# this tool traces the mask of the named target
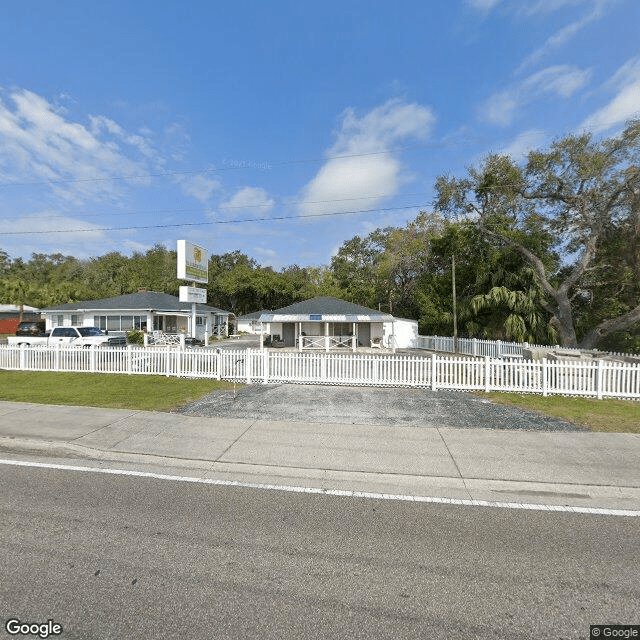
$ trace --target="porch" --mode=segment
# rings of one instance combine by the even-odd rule
[[[295,351],[330,351],[334,350],[343,351],[348,350],[355,352],[364,349],[380,350],[388,346],[392,351],[393,339],[393,333],[387,334],[383,323],[367,322],[325,322],[302,321],[297,322],[268,323],[261,333],[263,337],[262,346]]]

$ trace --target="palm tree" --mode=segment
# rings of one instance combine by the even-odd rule
[[[525,290],[512,290],[505,286],[493,286],[488,293],[474,296],[471,302],[471,307],[474,313],[478,314],[484,311],[491,311],[498,323],[504,331],[506,338],[518,342],[529,342],[534,343],[540,340],[552,341],[556,338],[554,328],[549,323],[541,304],[540,290],[534,286],[530,286]]]
[[[0,281],[0,298],[6,303],[18,306],[20,310],[19,321],[21,322],[23,318],[25,298],[27,294],[28,288],[27,284],[20,278],[13,278]]]

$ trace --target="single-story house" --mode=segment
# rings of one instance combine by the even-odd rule
[[[271,311],[258,311],[247,314],[237,317],[237,323],[236,332],[244,332],[252,334],[259,334],[261,331],[261,324],[259,318],[264,313],[268,313]]]
[[[417,336],[417,322],[408,320],[400,321],[404,328],[399,333],[396,329],[397,320],[392,315],[332,297],[317,297],[273,311],[264,312],[258,317],[262,325],[262,333],[268,335],[272,344],[287,347],[295,347],[300,350],[309,349],[322,349],[326,350],[342,347],[354,349],[358,347],[405,348],[412,346],[413,327]]]
[[[230,312],[202,304],[196,304],[195,332],[192,327],[192,302],[180,302],[178,297],[164,293],[149,291],[140,292],[103,299],[77,302],[59,305],[42,310],[42,314],[45,318],[47,331],[57,326],[95,326],[114,334],[122,334],[134,329],[149,332],[160,332],[168,334],[178,334],[182,333],[204,339],[212,335],[228,335],[228,328]]]

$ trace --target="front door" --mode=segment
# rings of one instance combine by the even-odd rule
[[[357,325],[358,335],[358,343],[365,347],[370,347],[371,332],[370,330],[371,326],[370,323],[360,323]]]
[[[283,323],[283,340],[286,347],[295,347],[295,323]]]

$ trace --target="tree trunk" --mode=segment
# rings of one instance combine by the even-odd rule
[[[590,331],[583,338],[580,343],[580,348],[591,349],[596,347],[599,340],[616,331],[623,331],[630,328],[635,324],[640,323],[640,304],[638,306],[619,317],[606,320]]]

